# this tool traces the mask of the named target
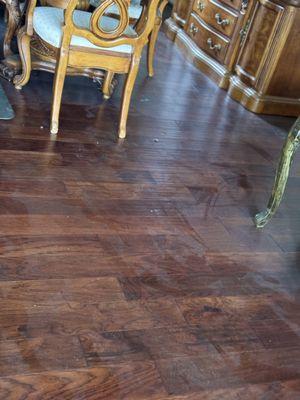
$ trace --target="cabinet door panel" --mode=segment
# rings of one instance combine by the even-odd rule
[[[300,99],[300,22],[300,8],[297,8],[289,27],[289,33],[285,42],[273,75],[268,88],[268,94],[274,96],[284,96],[290,98]]]
[[[245,83],[250,85],[256,87],[261,73],[268,58],[275,36],[280,24],[284,8],[279,5],[268,0],[261,0],[257,4],[253,14],[248,32],[236,66],[236,72]]]

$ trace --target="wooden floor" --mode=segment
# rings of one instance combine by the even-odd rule
[[[252,219],[255,213],[265,207],[272,185],[275,168],[285,133],[293,122],[293,118],[265,117],[252,114],[233,101],[202,74],[184,60],[177,48],[161,34],[156,55],[156,76],[152,79],[147,79],[144,61],[134,93],[128,124],[128,139],[122,143],[116,140],[120,90],[107,103],[103,102],[96,84],[86,79],[67,78],[61,114],[61,129],[57,140],[49,140],[49,121],[52,75],[36,72],[23,91],[18,92],[6,81],[3,85],[16,113],[14,121],[0,121],[0,280],[0,400],[300,400],[300,309],[299,296],[300,274],[300,164],[296,159],[282,207],[271,223],[262,231],[255,230]]]

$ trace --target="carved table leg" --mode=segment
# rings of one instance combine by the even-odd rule
[[[5,64],[0,62],[0,77],[4,77],[2,78],[9,80],[7,81],[12,81],[15,75],[16,75],[16,71],[10,67],[6,65]]]
[[[5,3],[6,5],[6,9],[8,13],[8,22],[6,31],[3,44],[3,50],[4,56],[5,58],[11,55],[12,55],[11,46],[11,42],[13,38],[20,23],[21,17],[21,13],[18,0],[6,0]]]
[[[11,46],[11,42],[16,32],[21,20],[22,15],[19,4],[19,0],[5,0],[4,2],[6,7],[6,11],[8,16],[7,25],[3,43],[3,52],[5,60],[0,64],[0,75],[6,79],[11,80],[16,73],[15,68],[11,67],[7,61],[12,55]]]
[[[261,228],[265,226],[275,213],[280,205],[285,189],[290,169],[293,159],[293,157],[300,143],[300,116],[296,121],[289,133],[281,153],[281,156],[277,171],[274,185],[270,199],[266,210],[260,213],[255,216],[255,223],[257,228]]]

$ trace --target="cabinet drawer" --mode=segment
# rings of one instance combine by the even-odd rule
[[[193,11],[200,16],[200,18],[220,32],[230,37],[232,36],[238,16],[234,11],[231,11],[227,8],[218,3],[213,0],[195,0],[193,7]]]
[[[225,57],[229,44],[229,40],[214,31],[207,25],[203,21],[199,19],[192,13],[188,21],[186,28],[187,33],[199,47],[203,50],[208,54],[223,64]]]

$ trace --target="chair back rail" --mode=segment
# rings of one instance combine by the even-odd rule
[[[143,0],[143,12],[136,26],[136,36],[129,36],[124,33],[129,23],[128,7],[131,0],[104,0],[94,11],[91,18],[91,24],[90,29],[85,29],[75,25],[73,19],[73,13],[79,0],[47,0],[47,4],[60,8],[65,10],[65,17],[63,35],[68,31],[68,37],[74,35],[84,37],[96,46],[105,47],[113,47],[125,44],[135,47],[138,43],[142,46],[148,41],[148,37],[151,31],[160,8],[159,6],[167,0]],[[102,17],[114,3],[119,8],[120,14],[117,27],[109,32],[102,29],[100,23]],[[30,0],[26,17],[26,30],[28,35],[33,36],[33,15],[37,0]]]
[[[141,22],[135,36],[129,36],[124,33],[129,23],[128,9],[129,1],[127,0],[106,0],[97,7],[93,13],[91,19],[91,25],[89,30],[75,26],[73,19],[73,13],[76,7],[77,0],[69,0],[69,4],[65,11],[65,26],[64,33],[67,30],[71,30],[71,35],[81,36],[85,38],[95,45],[102,47],[113,47],[125,44],[135,47],[138,45],[142,47],[143,45],[147,43],[149,35],[153,27],[156,18],[158,6],[161,0],[149,0],[141,18]],[[100,26],[101,18],[110,6],[115,3],[119,7],[120,15],[118,26],[112,31],[108,32],[103,31]]]

